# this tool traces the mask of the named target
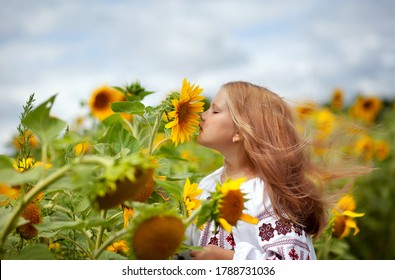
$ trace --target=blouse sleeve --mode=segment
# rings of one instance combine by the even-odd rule
[[[268,221],[263,219],[255,226],[255,233],[258,237],[257,243],[244,241],[236,243],[235,250],[234,259],[247,260],[255,259],[274,260],[304,260],[315,259],[315,252],[310,238],[300,226],[295,226],[289,223],[283,223],[278,220],[272,219]]]

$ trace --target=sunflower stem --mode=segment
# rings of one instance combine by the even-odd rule
[[[203,207],[203,204],[201,204],[198,208],[194,210],[191,214],[186,220],[184,223],[184,224],[186,228],[190,226],[190,225],[197,217]]]
[[[94,256],[93,254],[94,259],[98,259],[102,252],[110,245],[115,241],[128,233],[127,228],[124,228],[116,233],[110,237],[95,251]]]
[[[103,225],[101,226],[100,226],[97,238],[96,240],[95,249],[98,249],[100,246],[102,242],[103,234],[104,234],[105,226]],[[105,210],[107,209],[103,210],[101,214],[102,214],[102,218],[105,219],[107,214],[107,210]]]
[[[153,144],[155,140],[161,121],[164,111],[165,110],[160,110],[158,114],[153,127],[150,134],[151,137],[149,141],[148,152],[151,156],[154,150],[153,147]]]
[[[94,259],[92,255],[87,251],[76,241],[65,235],[61,234],[60,233],[59,237],[64,239],[70,242],[74,245],[78,247],[79,247],[80,250],[87,256],[91,259],[93,260]]]
[[[166,138],[162,140],[153,148],[152,153],[163,143],[169,140],[169,138]]]

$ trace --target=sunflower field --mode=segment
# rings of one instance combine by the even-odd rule
[[[179,90],[170,93],[154,107],[144,104],[144,98],[152,93],[137,82],[121,87],[104,85],[93,91],[89,100],[81,103],[90,110],[86,115],[76,117],[74,123],[67,123],[51,114],[51,109],[56,100],[56,94],[41,104],[36,104],[33,93],[23,107],[19,124],[9,142],[13,149],[12,153],[0,156],[0,259],[20,260],[24,259],[67,260],[126,259],[176,259],[177,253],[190,248],[184,242],[185,230],[192,222],[200,226],[209,221],[228,229],[240,220],[255,222],[253,217],[248,217],[240,211],[239,215],[227,215],[227,193],[238,190],[242,180],[228,181],[218,186],[209,202],[196,199],[201,192],[197,185],[201,179],[222,165],[222,156],[216,152],[198,145],[195,140],[201,113],[209,106],[210,100],[204,97],[202,88],[184,79]],[[374,172],[348,181],[332,183],[327,187],[337,189],[347,183],[348,191],[329,212],[330,220],[325,232],[314,242],[318,259],[395,259],[395,219],[391,211],[395,198],[394,129],[395,109],[393,101],[361,94],[348,104],[344,102],[344,91],[335,88],[328,104],[294,104],[299,131],[311,139],[311,153],[315,160],[324,163],[342,162],[349,159],[374,167]]]

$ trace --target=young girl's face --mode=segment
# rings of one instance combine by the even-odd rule
[[[198,143],[202,145],[216,150],[224,154],[230,147],[234,146],[233,139],[236,133],[236,129],[229,110],[227,105],[224,99],[225,90],[221,89],[216,95],[212,101],[209,109],[204,112],[201,116],[200,129],[199,134],[197,138]]]

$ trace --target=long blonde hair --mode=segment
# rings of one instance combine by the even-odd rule
[[[265,183],[265,191],[270,198],[274,211],[283,221],[290,222],[303,226],[306,232],[317,238],[327,224],[327,208],[330,202],[321,185],[316,184],[320,178],[333,178],[344,177],[353,173],[344,171],[336,173],[331,173],[320,166],[315,166],[306,150],[306,142],[297,130],[294,121],[294,112],[285,100],[266,88],[249,83],[240,81],[227,83],[222,86],[225,91],[225,100],[242,141],[242,155]]]

